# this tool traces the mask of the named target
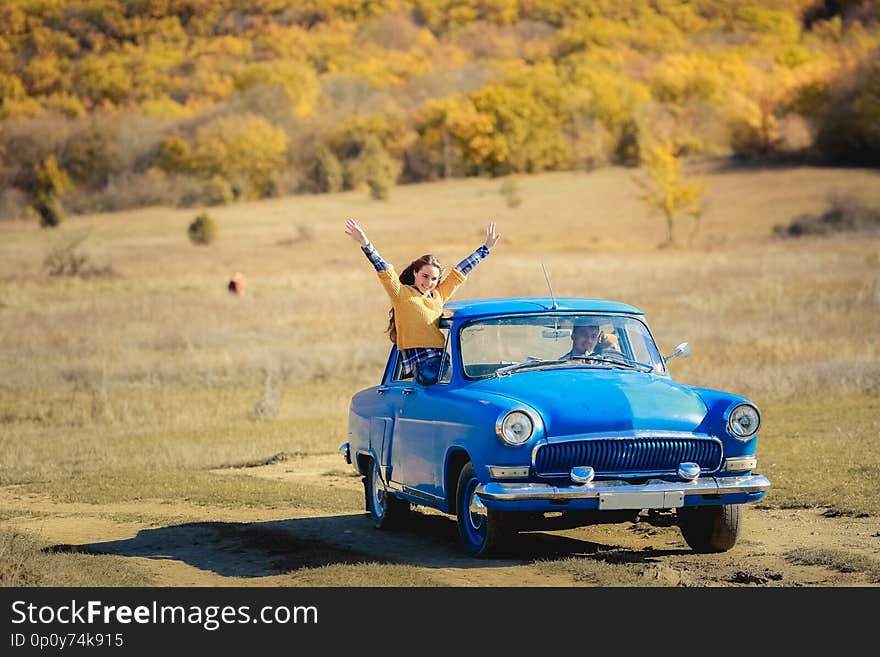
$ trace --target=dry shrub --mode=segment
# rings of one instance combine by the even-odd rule
[[[507,177],[501,185],[499,189],[499,193],[504,199],[508,208],[516,208],[523,202],[519,192],[519,188],[515,179],[511,177]]]
[[[313,182],[318,191],[326,193],[333,193],[341,191],[343,187],[343,168],[339,161],[330,149],[324,147],[317,152],[312,170],[312,174]]]
[[[212,217],[206,213],[202,213],[196,217],[194,221],[188,226],[188,235],[191,242],[197,245],[208,245],[212,243],[216,240],[217,232],[217,227]]]
[[[280,411],[281,393],[281,389],[276,377],[268,370],[265,374],[260,396],[255,405],[253,411],[253,419],[257,421],[267,421],[275,419]]]
[[[80,247],[87,238],[87,234],[76,237],[65,243],[52,248],[43,260],[43,267],[49,276],[62,276],[88,278],[89,277],[114,275],[114,270],[109,266],[96,266],[90,262],[90,256],[83,252]]]
[[[798,215],[788,226],[778,225],[774,227],[774,234],[784,237],[797,237],[805,235],[820,235],[825,236],[844,232],[871,231],[880,229],[880,208],[867,206],[859,199],[851,195],[835,193],[828,198],[828,209],[820,215],[810,214]]]
[[[42,570],[39,566],[39,552],[33,540],[26,536],[13,531],[5,530],[0,530],[0,586],[7,587],[38,586],[41,582],[41,574]]]

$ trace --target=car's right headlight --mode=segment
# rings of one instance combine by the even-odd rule
[[[513,410],[500,417],[496,425],[496,432],[503,442],[508,445],[517,446],[524,444],[534,435],[535,423],[529,414],[520,410]]]
[[[747,440],[753,437],[758,431],[760,424],[760,416],[758,410],[750,404],[739,404],[729,411],[727,427],[729,433],[740,440]]]

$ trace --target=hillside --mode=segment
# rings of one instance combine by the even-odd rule
[[[40,216],[45,226],[58,223],[66,212],[108,211],[153,205],[196,206],[301,193],[368,188],[375,199],[387,198],[395,184],[448,178],[639,165],[654,146],[662,145],[677,157],[733,155],[753,161],[834,162],[873,166],[880,163],[878,88],[879,3],[802,0],[647,1],[464,0],[310,0],[7,0],[0,8],[0,217]]]

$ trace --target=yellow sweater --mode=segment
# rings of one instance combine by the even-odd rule
[[[380,281],[390,298],[394,310],[398,349],[425,347],[442,348],[446,342],[438,327],[444,304],[466,279],[466,275],[455,269],[433,290],[431,299],[418,290],[401,282],[394,268],[390,264],[386,270],[377,272]]]

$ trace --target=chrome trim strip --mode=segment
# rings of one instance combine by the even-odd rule
[[[392,481],[387,484],[388,488],[397,492],[403,492],[413,496],[427,501],[433,504],[441,503],[445,502],[444,498]]]
[[[405,417],[399,417],[396,421],[414,424],[422,423],[423,424],[440,425],[452,427],[471,427],[469,425],[462,423],[438,420],[427,420]]]
[[[534,467],[536,460],[537,453],[538,449],[545,445],[550,444],[548,437],[544,436],[536,442],[531,452],[531,466]]]
[[[581,499],[598,498],[602,493],[625,492],[681,492],[686,498],[695,495],[709,495],[762,492],[767,491],[771,486],[770,482],[763,474],[737,477],[711,477],[701,478],[686,485],[679,481],[675,482],[653,479],[643,484],[631,484],[621,480],[607,480],[574,486],[554,486],[538,483],[512,483],[491,482],[477,487],[476,493],[485,499],[505,501],[570,499]]]
[[[757,458],[754,456],[741,456],[737,457],[730,457],[723,460],[721,471],[728,472],[744,472],[754,470],[757,466]]]
[[[661,431],[656,431],[641,429],[628,432],[610,434],[605,432],[601,432],[580,434],[572,434],[565,436],[555,437],[549,436],[545,437],[549,444],[555,444],[594,439],[617,440],[622,440],[644,438],[656,438],[660,439],[673,438],[701,440],[710,440],[722,443],[720,438],[706,434],[696,434],[691,432]]]
[[[487,465],[486,467],[489,477],[493,479],[514,478],[527,478],[530,472],[530,468],[528,465],[516,466],[503,466]]]

